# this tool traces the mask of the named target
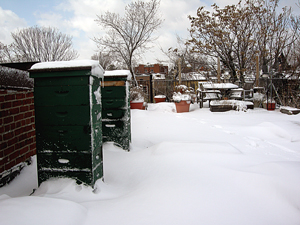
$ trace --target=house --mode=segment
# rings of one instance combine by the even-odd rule
[[[157,80],[165,80],[166,79],[165,74],[158,73],[154,73],[153,75],[152,73],[152,79]]]
[[[158,73],[168,75],[168,66],[165,66],[161,64],[149,64],[145,65],[141,64],[137,67],[135,67],[135,73],[136,75],[147,74],[151,74]]]

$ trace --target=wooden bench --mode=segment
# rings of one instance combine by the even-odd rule
[[[208,101],[209,103],[209,107],[212,100],[216,100],[220,99],[220,91],[218,90],[202,90],[198,89],[197,92],[197,103],[201,103],[199,105],[201,109],[203,107],[203,103],[204,101]]]
[[[295,115],[300,113],[300,109],[295,108],[291,107],[284,106],[280,107],[280,112],[286,114],[291,115]]]
[[[240,110],[241,108],[246,109],[252,109],[254,108],[254,104],[252,102],[235,100],[214,100],[216,101],[212,101],[210,105],[210,111],[213,112],[225,112],[231,110]]]

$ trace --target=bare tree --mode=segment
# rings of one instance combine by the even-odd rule
[[[220,9],[215,3],[213,6],[214,12],[206,11],[203,6],[198,9],[196,18],[189,16],[191,23],[191,28],[190,30],[191,38],[189,42],[195,52],[209,55],[215,57],[219,57],[223,65],[228,68],[231,72],[232,81],[236,81],[239,75],[240,80],[243,82],[244,73],[247,71],[251,72],[255,68],[254,63],[255,54],[259,51],[262,68],[267,71],[266,67],[269,66],[278,69],[278,60],[282,54],[287,56],[292,51],[291,47],[298,37],[298,30],[294,28],[300,25],[292,23],[291,8],[283,8],[282,12],[278,13],[278,0],[246,0],[244,3],[240,2],[236,5],[226,6]]]
[[[278,4],[279,0],[271,0],[269,1],[260,1],[262,9],[256,19],[257,27],[258,28],[255,34],[256,44],[260,53],[261,64],[264,72],[268,72],[268,67],[278,70],[278,60],[281,55],[289,56],[293,50],[293,46],[295,42],[298,38],[299,32],[299,21],[295,20],[292,14],[291,8],[284,7],[280,13],[278,13]]]
[[[111,51],[119,57],[122,58],[133,76],[135,80],[133,65],[133,59],[138,53],[146,49],[146,45],[155,39],[152,38],[152,33],[159,28],[163,21],[159,13],[160,0],[151,0],[148,2],[138,1],[128,4],[125,8],[125,15],[121,16],[118,14],[110,12],[106,12],[101,15],[97,15],[96,22],[100,25],[107,29],[106,36],[98,38],[94,37],[94,41],[100,46],[105,46]]]
[[[178,70],[178,63],[180,60],[181,64],[181,72],[187,71],[188,69],[186,68],[190,68],[190,72],[195,72],[200,70],[204,70],[210,68],[207,58],[200,54],[198,54],[192,51],[191,50],[190,46],[186,44],[186,40],[183,39],[177,35],[177,45],[173,47],[170,47],[167,51],[162,48],[160,48],[160,49],[164,55],[168,58],[168,63],[171,63],[172,67],[170,69],[178,72],[174,75],[177,77],[179,71]],[[157,61],[161,61],[158,58]]]
[[[37,27],[37,26],[19,30],[13,33],[12,34],[13,42],[11,46],[17,60],[18,61],[39,61],[43,62],[48,61],[66,61],[74,59],[78,57],[77,51],[73,49],[72,42],[72,37],[67,35],[60,32],[55,28]]]
[[[15,60],[14,55],[12,51],[11,46],[4,45],[4,44],[0,42],[0,62],[14,62]]]
[[[257,10],[257,7],[250,8],[247,4],[250,2],[246,1],[246,7],[240,2],[236,5],[230,5],[220,8],[215,4],[213,6],[214,11],[212,12],[205,10],[204,7],[200,7],[197,11],[197,17],[188,16],[191,22],[191,27],[190,31],[191,37],[189,41],[195,52],[208,55],[214,57],[219,57],[223,65],[230,70],[232,81],[236,81],[238,77],[237,71],[242,79],[244,72],[250,64],[254,44],[253,35],[255,28],[255,22],[254,24],[255,14],[252,12]]]
[[[114,65],[114,58],[110,52],[106,53],[108,52],[99,51],[99,53],[94,54],[91,58],[91,59],[96,60],[98,60],[100,65],[101,65],[104,70],[108,70],[106,69],[113,65]]]

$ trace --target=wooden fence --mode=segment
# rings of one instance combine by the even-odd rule
[[[177,80],[162,80],[142,81],[141,80],[137,83],[142,86],[148,98],[146,101],[150,103],[154,103],[154,96],[159,95],[165,95],[166,97],[166,101],[172,101],[172,96],[175,90],[175,86],[179,85],[179,81]],[[198,87],[198,83],[204,80],[182,80],[181,84],[186,86],[191,87],[195,90],[195,94]]]

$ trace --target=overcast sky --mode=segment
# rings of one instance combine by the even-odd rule
[[[1,27],[0,34],[0,41],[5,44],[10,44],[12,41],[10,33],[18,29],[36,25],[41,26],[46,26],[57,27],[61,32],[73,36],[73,41],[74,47],[80,54],[79,59],[89,59],[96,51],[96,44],[90,39],[96,36],[100,36],[103,32],[99,26],[95,23],[96,16],[106,11],[116,12],[122,14],[126,5],[132,1],[128,0],[0,0],[0,23]],[[190,22],[187,18],[188,15],[195,15],[197,8],[204,5],[208,10],[212,4],[216,3],[221,7],[231,4],[236,4],[239,0],[161,0],[160,10],[164,20],[163,26],[153,35],[159,36],[156,42],[151,44],[153,48],[147,51],[140,63],[155,63],[157,58],[162,59],[164,58],[160,50],[160,46],[164,49],[176,46],[176,34],[184,38],[188,37],[188,30],[190,26]],[[288,5],[293,7],[294,13],[299,15],[300,11],[296,4],[299,0],[281,0],[280,6]]]

